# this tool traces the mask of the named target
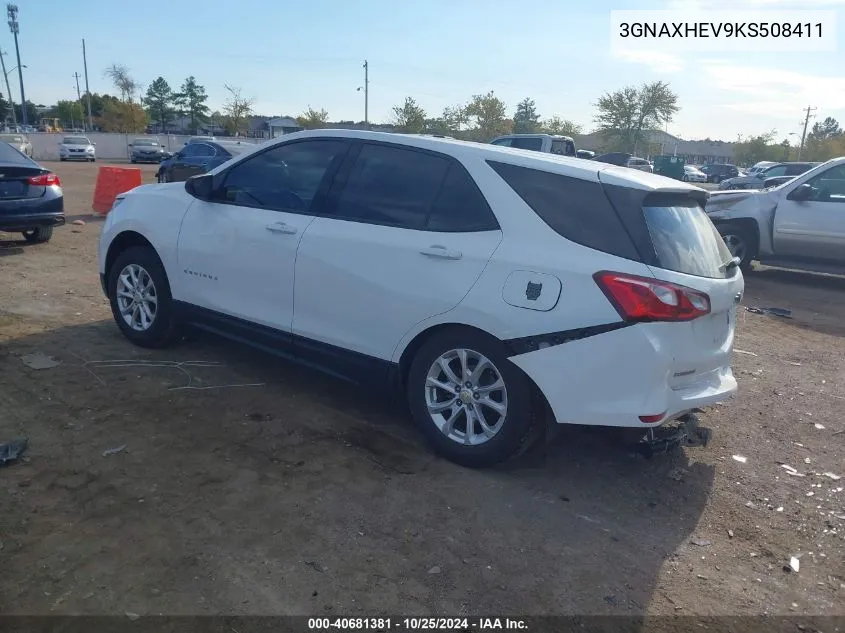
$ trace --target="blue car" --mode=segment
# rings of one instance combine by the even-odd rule
[[[171,157],[162,161],[156,175],[159,182],[173,182],[184,181],[192,176],[205,173],[254,146],[252,143],[244,143],[237,141],[202,141],[188,143]]]
[[[29,243],[46,243],[52,237],[53,227],[65,224],[63,194],[59,177],[7,143],[0,141],[0,231],[9,232],[20,232]]]

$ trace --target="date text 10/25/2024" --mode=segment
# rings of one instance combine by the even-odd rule
[[[463,631],[486,630],[527,630],[528,626],[525,620],[517,618],[484,617],[468,618],[464,617],[452,618],[412,617],[386,618],[382,617],[372,618],[355,617],[351,618],[308,618],[308,631],[353,630],[367,630],[376,632],[401,631]]]

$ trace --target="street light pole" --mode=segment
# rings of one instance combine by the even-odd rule
[[[369,85],[368,76],[368,61],[364,60],[363,66],[365,73],[364,91],[365,103],[365,126],[369,127],[368,112],[368,83]]]
[[[8,54],[0,50],[0,66],[2,66],[2,70],[4,75],[7,92],[8,97],[12,114],[13,124],[17,128],[17,120],[16,116],[15,105],[11,93],[8,78],[8,74],[5,67],[4,56]]]
[[[10,29],[14,36],[21,94],[22,116],[22,125],[28,125],[28,121],[21,62],[20,57],[18,38],[19,28],[19,24],[17,20],[18,6],[13,4],[8,4],[7,7],[8,22]]]

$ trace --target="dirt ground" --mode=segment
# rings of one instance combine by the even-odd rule
[[[30,246],[7,234],[0,248],[0,442],[27,436],[31,444],[25,460],[0,469],[0,610],[8,614],[306,614],[325,615],[426,614],[845,614],[845,480],[824,475],[845,476],[845,344],[845,279],[765,269],[747,278],[746,306],[791,308],[792,320],[741,311],[735,363],[741,389],[736,399],[701,414],[702,423],[715,430],[711,445],[646,460],[609,441],[607,432],[566,429],[551,443],[502,468],[468,471],[431,455],[402,407],[299,367],[213,338],[194,339],[166,352],[148,352],[132,347],[117,331],[99,287],[95,250],[101,223],[89,213],[97,164],[52,164],[64,184],[69,220],[84,219],[85,225],[60,227],[49,244]],[[56,358],[58,366],[34,370],[20,358],[37,352]],[[798,573],[787,571],[791,555],[801,560]],[[147,183],[156,168],[143,167]]]

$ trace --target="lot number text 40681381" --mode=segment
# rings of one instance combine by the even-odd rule
[[[500,618],[496,617],[482,618],[469,618],[463,617],[453,618],[412,617],[392,618],[308,618],[308,629],[313,631],[326,630],[368,630],[377,632],[400,631],[463,631],[486,630],[528,630],[527,622],[517,618]]]

